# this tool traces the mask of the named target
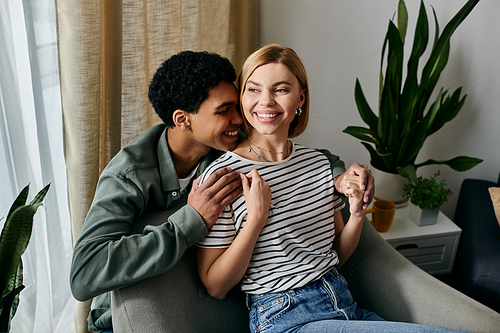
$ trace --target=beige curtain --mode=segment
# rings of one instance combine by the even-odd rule
[[[92,201],[99,174],[118,150],[143,131],[160,122],[147,99],[148,85],[156,69],[165,59],[182,50],[209,51],[218,53],[229,58],[238,70],[242,62],[258,45],[259,0],[253,0],[140,0],[84,0],[78,1],[56,0],[57,24],[64,130],[64,148],[67,167],[68,189],[73,241],[78,239],[84,219]],[[87,332],[86,319],[89,309],[89,302],[78,303],[75,315],[76,332]]]

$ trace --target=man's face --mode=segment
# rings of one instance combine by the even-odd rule
[[[239,95],[238,91],[232,83],[226,82],[220,82],[217,86],[210,88],[208,98],[201,104],[197,113],[188,115],[191,122],[191,128],[193,137],[197,143],[223,151],[233,150],[236,146],[238,137],[238,130],[243,120],[237,108],[239,99]]]

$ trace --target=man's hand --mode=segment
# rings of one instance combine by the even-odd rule
[[[194,180],[193,183],[192,188],[189,194],[187,203],[194,207],[203,218],[208,229],[214,224],[224,208],[242,192],[241,184],[240,173],[236,171],[232,172],[230,167],[218,170],[209,176],[204,183],[200,185],[201,176]]]
[[[364,191],[363,202],[363,209],[366,209],[371,202],[373,198],[375,192],[374,179],[370,171],[366,165],[361,165],[358,163],[354,163],[356,164],[351,165],[347,171],[343,174],[335,178],[334,183],[337,191],[344,194],[349,187],[348,182],[343,182],[345,175],[354,175],[359,176],[359,188]]]

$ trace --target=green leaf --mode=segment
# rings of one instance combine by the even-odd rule
[[[393,147],[399,138],[399,125],[397,119],[399,98],[401,87],[402,73],[404,53],[403,52],[403,45],[397,29],[393,23],[389,22],[387,37],[389,44],[388,64],[386,69],[385,82],[381,96],[377,132],[382,141],[387,147]]]
[[[439,104],[439,106],[432,122],[429,126],[428,137],[437,131],[444,126],[445,123],[451,121],[458,113],[463,106],[466,96],[465,94],[460,100],[461,88],[458,88],[453,94],[452,96],[447,96],[443,102],[437,99],[432,106]],[[447,93],[446,91],[443,94],[444,97]]]
[[[412,52],[412,60],[416,60],[420,58],[424,53],[428,45],[429,31],[428,19],[427,15],[423,1],[421,1],[418,18],[417,17],[417,22],[415,30]]]
[[[439,23],[437,17],[437,15],[435,11],[434,7],[431,6],[433,13],[434,20],[435,26],[435,33],[433,46],[434,48],[439,38],[440,29],[439,27]]]
[[[11,281],[9,281],[9,286],[12,285],[12,289],[21,291],[24,287],[23,284],[23,268],[22,259],[19,263],[18,268],[16,273],[11,279]],[[11,308],[11,320],[15,313],[16,313],[19,302],[19,295],[17,295],[12,303]]]
[[[369,151],[370,157],[370,162],[372,166],[382,171],[389,172],[390,172],[388,165],[390,165],[390,163],[385,163],[387,162],[383,159],[391,158],[387,156],[382,157],[371,145],[365,142],[362,142],[363,146]]]
[[[20,192],[18,196],[15,200],[11,207],[7,216],[7,220],[14,210],[21,206],[26,204],[27,199],[29,191],[29,185],[30,187],[29,183],[28,185],[24,187],[22,191]]]
[[[343,130],[343,132],[351,135],[358,139],[372,143],[376,144],[379,142],[376,138],[376,134],[372,131],[369,129],[362,127],[352,126],[350,126]]]
[[[407,76],[404,84],[403,91],[400,97],[399,120],[401,132],[403,133],[409,130],[413,126],[417,119],[416,114],[415,108],[418,103],[418,82],[417,75],[418,58],[412,61],[415,63],[415,68],[410,68],[414,65],[410,65],[411,59],[408,65]]]
[[[413,163],[417,156],[427,137],[426,133],[428,126],[428,120],[423,119],[416,124],[406,133],[401,138],[401,142],[397,157],[397,166],[403,166],[409,163]]]
[[[3,292],[4,295],[8,293],[22,285],[22,281],[23,277],[22,276],[22,259],[19,263],[16,271],[15,274],[10,277],[5,289]],[[1,307],[3,307],[3,303],[0,303]]]
[[[419,109],[423,111],[430,97],[442,70],[447,62],[450,47],[449,42],[451,37],[454,32],[477,4],[480,0],[469,0],[460,10],[448,23],[443,30],[442,34],[435,43],[428,60],[422,72],[421,81],[421,86],[425,91],[420,94],[422,97]]]
[[[16,274],[12,276],[3,294],[4,295],[1,300],[0,313],[0,332],[8,332],[9,330],[10,322],[15,314],[19,303],[19,294],[22,289],[24,289],[22,282],[23,277],[22,276],[22,261],[20,261],[18,267]]]
[[[30,204],[33,204],[42,203],[49,189],[51,184],[49,182],[43,189],[39,191],[35,197],[33,199]]]
[[[448,61],[450,48],[450,44],[448,42],[443,49],[435,64],[430,73],[430,77],[425,78],[427,85],[421,85],[419,94],[420,98],[419,106],[418,107],[422,116],[424,111],[437,83],[442,72],[446,66]],[[422,81],[425,79],[423,78]]]
[[[6,222],[3,231],[0,242],[0,266],[2,269],[0,272],[0,290],[4,291],[10,278],[16,271],[20,261],[29,241],[31,234],[33,218],[40,204],[35,204],[33,205],[27,205],[19,207],[14,211]]]
[[[398,119],[397,119],[395,114],[391,114],[390,117],[390,121],[389,123],[390,125],[388,129],[388,135],[386,139],[387,140],[386,142],[387,150],[392,152],[393,151],[397,151],[397,150],[400,145],[400,135],[399,124]],[[390,169],[393,169],[397,167],[398,166],[393,164]]]
[[[459,87],[459,88],[455,90],[451,97],[447,98],[444,103],[444,105],[448,105],[449,103],[449,107],[452,108],[452,111],[446,113],[447,117],[448,116],[447,120],[448,122],[455,118],[463,106],[464,103],[467,96],[467,94],[466,94],[461,98],[460,98],[462,87]]]
[[[15,289],[5,296],[4,302],[4,306],[2,309],[0,316],[0,331],[3,332],[9,332],[10,328],[10,322],[13,315],[11,307],[19,293],[24,289],[24,285]]]
[[[441,89],[438,94],[435,101],[432,105],[430,109],[424,117],[428,119],[428,123],[427,136],[429,136],[429,129],[436,125],[434,124],[436,120],[436,117],[440,110],[442,110],[442,99],[447,93],[447,91],[443,92],[443,89]],[[438,119],[438,124],[439,122],[439,117]]]
[[[398,169],[397,169],[399,174],[413,183],[417,180],[416,169],[414,164],[411,164],[404,167],[398,167]]]
[[[396,91],[398,96],[399,95],[402,77],[402,66],[404,58],[404,48],[397,28],[392,21],[390,21],[384,42],[382,51],[382,55],[380,67],[380,76],[379,99],[379,110],[383,108],[384,93],[391,91]],[[385,51],[387,46],[389,47],[387,58],[387,65],[385,79],[383,73]],[[397,103],[393,104],[397,106]]]
[[[438,161],[430,159],[422,163],[416,165],[416,168],[423,166],[432,165],[438,164],[438,165],[442,164],[447,165],[453,169],[453,170],[461,172],[466,171],[474,167],[479,164],[483,161],[482,159],[469,157],[465,156],[460,156],[449,160],[442,161]]]
[[[435,44],[427,62],[423,70],[422,75],[422,82],[425,86],[427,84],[426,80],[430,77],[430,74],[434,67],[438,59],[446,45],[449,41],[452,35],[457,28],[470,13],[480,0],[469,0],[459,11],[448,23],[443,30],[441,35]]]
[[[398,6],[398,28],[402,42],[404,43],[407,29],[408,18],[408,14],[406,6],[404,0],[400,0]]]
[[[402,128],[402,132],[408,131],[421,117],[421,112],[419,106],[421,98],[419,94],[418,75],[418,67],[421,56],[423,55],[427,47],[429,35],[428,19],[423,1],[421,1],[420,9],[414,36],[412,51],[408,61],[406,77],[401,98],[400,112],[399,115],[400,125]]]
[[[355,101],[360,115],[363,121],[374,131],[375,131],[377,127],[378,117],[374,113],[367,102],[365,97],[358,79],[356,79],[355,90]]]

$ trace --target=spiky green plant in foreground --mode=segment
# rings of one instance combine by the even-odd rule
[[[434,11],[435,30],[434,45],[418,81],[419,62],[428,44],[429,36],[428,20],[423,0],[421,3],[414,36],[412,51],[407,64],[406,78],[403,82],[404,47],[408,18],[408,14],[404,1],[400,0],[398,8],[398,20],[397,25],[390,20],[383,46],[380,70],[380,90],[378,116],[374,113],[367,102],[358,79],[355,86],[355,99],[359,114],[368,127],[348,126],[344,132],[358,138],[369,152],[371,164],[377,169],[390,173],[399,174],[413,181],[416,179],[416,168],[432,164],[445,164],[457,171],[466,171],[480,163],[481,159],[462,156],[443,161],[439,161],[431,159],[415,165],[416,158],[426,139],[455,117],[463,106],[466,96],[461,97],[461,88],[456,89],[451,95],[441,88],[435,100],[426,112],[427,105],[441,74],[447,63],[450,50],[450,39],[455,30],[465,19],[480,0],[469,0],[449,22],[440,35],[437,17]],[[383,69],[386,50],[387,56],[384,77]]]
[[[10,322],[16,311],[19,301],[19,294],[24,287],[22,279],[23,270],[21,256],[24,252],[31,236],[33,224],[33,218],[49,189],[50,185],[48,183],[35,197],[28,205],[26,205],[29,189],[29,185],[23,189],[10,208],[0,239],[0,290],[2,290],[0,308],[0,332],[8,332],[10,329]]]

